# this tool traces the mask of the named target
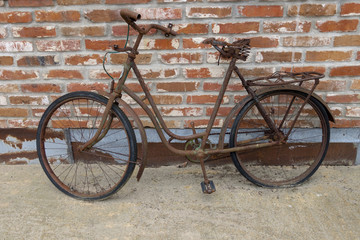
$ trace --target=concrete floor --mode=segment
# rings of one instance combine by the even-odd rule
[[[201,193],[200,183],[202,179],[200,167],[195,165],[182,168],[175,166],[146,169],[140,182],[136,182],[134,173],[132,178],[122,190],[111,198],[100,202],[86,202],[73,199],[63,194],[54,187],[46,177],[39,165],[28,165],[16,166],[0,165],[0,240],[27,239],[139,239],[302,239],[360,239],[360,166],[344,167],[321,167],[310,180],[298,187],[283,189],[268,189],[255,186],[243,178],[232,165],[209,168],[209,174],[216,185],[218,191],[208,196]]]

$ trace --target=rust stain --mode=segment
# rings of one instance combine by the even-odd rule
[[[24,151],[20,152],[13,152],[0,154],[0,164],[4,164],[4,163],[8,165],[26,164],[29,162],[25,160],[16,160],[17,158],[22,159],[29,159],[27,160],[37,159],[38,157],[37,152],[35,151]]]

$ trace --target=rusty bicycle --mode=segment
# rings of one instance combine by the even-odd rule
[[[329,143],[330,128],[329,120],[334,122],[334,118],[325,102],[314,91],[323,75],[316,72],[293,73],[289,72],[276,72],[269,76],[249,80],[245,80],[236,64],[238,60],[246,61],[250,50],[250,39],[243,39],[230,43],[212,38],[207,39],[202,43],[210,44],[218,51],[221,58],[228,59],[229,65],[207,126],[204,131],[200,131],[192,124],[193,135],[180,136],[172,132],[167,126],[134,61],[139,53],[138,48],[143,36],[153,29],[161,30],[167,36],[177,36],[170,23],[168,27],[152,24],[141,27],[135,23],[142,15],[123,8],[120,13],[125,22],[139,33],[133,47],[124,47],[114,46],[114,51],[126,53],[127,57],[121,76],[115,84],[113,79],[109,92],[72,92],[59,97],[46,109],[39,123],[37,134],[37,149],[40,162],[47,176],[58,189],[72,197],[85,200],[95,200],[107,198],[123,187],[133,173],[135,166],[139,164],[138,181],[146,167],[147,151],[147,136],[142,122],[130,105],[122,99],[123,94],[129,96],[147,113],[164,145],[173,152],[187,157],[200,163],[204,179],[201,185],[203,193],[211,193],[215,191],[215,185],[206,175],[205,160],[210,156],[229,155],[239,172],[252,182],[260,186],[269,187],[287,187],[302,183],[315,173],[325,157]],[[218,138],[217,144],[208,144],[211,132],[229,82],[233,74],[238,77],[248,95],[229,111],[221,129],[217,132]],[[144,93],[144,97],[136,95],[125,83],[131,68],[134,73]],[[177,149],[170,142],[175,139],[186,143],[186,149]],[[141,142],[137,143],[135,129]]]

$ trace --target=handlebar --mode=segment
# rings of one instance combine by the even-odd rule
[[[120,14],[124,21],[137,31],[142,34],[145,34],[151,30],[152,28],[160,30],[164,32],[167,37],[170,35],[174,36],[178,35],[177,34],[172,28],[173,25],[170,23],[167,28],[160,25],[155,24],[151,24],[144,28],[140,28],[135,22],[140,19],[141,19],[141,14],[139,14],[130,10],[126,9],[122,9],[120,12]]]

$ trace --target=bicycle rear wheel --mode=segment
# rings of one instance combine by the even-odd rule
[[[104,97],[94,93],[88,92],[74,92],[65,95],[59,98],[52,103],[44,113],[39,124],[37,134],[37,149],[40,162],[46,174],[51,181],[59,190],[72,197],[87,200],[97,200],[107,198],[119,190],[127,181],[130,177],[134,169],[137,158],[136,140],[134,132],[129,121],[123,112],[115,105],[113,105],[107,120],[112,120],[111,127],[105,136],[92,147],[88,150],[80,151],[79,147],[91,139],[97,131],[103,115],[108,100]]]
[[[328,148],[330,132],[328,116],[323,106],[316,98],[311,97],[302,110],[299,117],[295,123],[294,128],[290,131],[292,125],[296,116],[305,100],[307,95],[302,92],[290,90],[275,90],[258,96],[261,103],[270,117],[277,127],[285,136],[290,132],[287,140],[283,143],[269,147],[243,152],[232,152],[231,155],[233,161],[238,170],[249,180],[257,185],[269,187],[292,186],[303,182],[316,172],[325,156]],[[274,141],[274,133],[270,129],[255,105],[255,100],[251,100],[240,111],[235,120],[231,131],[229,147],[243,146]]]

